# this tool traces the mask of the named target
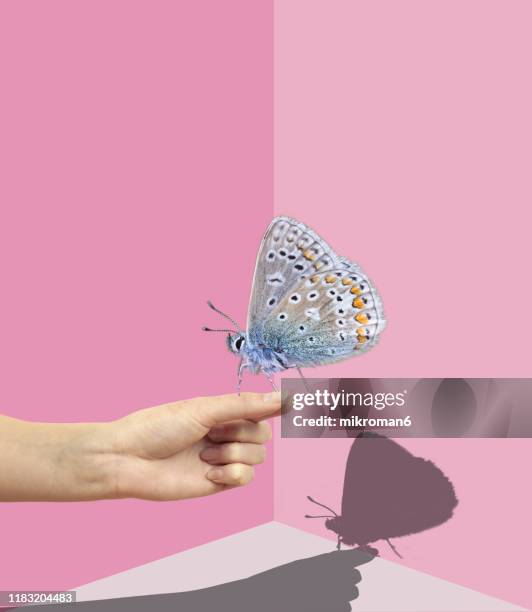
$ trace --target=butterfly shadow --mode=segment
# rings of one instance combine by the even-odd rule
[[[352,549],[327,553],[294,561],[271,569],[241,580],[193,591],[82,602],[62,605],[46,605],[46,611],[76,609],[85,612],[197,612],[271,612],[275,610],[289,610],[293,612],[350,612],[350,602],[358,597],[358,585],[362,576],[356,567],[369,562],[374,558],[375,552]]]
[[[326,518],[325,526],[338,535],[338,549],[342,544],[364,548],[380,540],[387,541],[396,554],[400,555],[390,540],[424,531],[442,524],[451,518],[458,502],[451,482],[433,462],[414,455],[395,441],[371,432],[358,433],[353,443],[347,459],[341,510],[339,515],[329,507],[309,497],[310,501],[331,511],[330,515],[306,516],[310,518]]]

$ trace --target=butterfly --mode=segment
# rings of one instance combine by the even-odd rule
[[[347,459],[341,510],[341,515],[309,496],[311,502],[328,510],[333,515],[307,516],[305,518],[326,518],[325,527],[337,534],[337,550],[342,544],[367,548],[369,544],[384,539],[396,554],[400,556],[390,539],[420,532],[444,523],[451,518],[458,501],[452,484],[442,471],[431,461],[415,456],[396,442],[384,436],[370,432],[363,432],[355,438]]]
[[[241,384],[243,372],[263,373],[274,387],[273,374],[295,367],[301,375],[301,368],[335,363],[365,352],[374,345],[386,325],[381,300],[373,285],[357,264],[339,255],[317,234],[302,222],[281,215],[273,219],[262,240],[257,257],[247,321],[247,330],[242,330],[235,320],[208,302],[209,306],[232,323],[236,329],[212,329],[204,326],[205,331],[228,332],[227,343],[228,349],[240,358],[238,369],[238,390]]]

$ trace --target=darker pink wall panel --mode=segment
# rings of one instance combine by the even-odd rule
[[[208,297],[244,320],[256,248],[272,212],[272,7],[270,1],[51,1],[2,2],[0,8],[0,164],[2,175],[0,183],[0,411],[13,416],[46,421],[109,420],[143,407],[194,395],[229,392],[235,389],[236,363],[225,351],[221,337],[203,336],[199,327],[214,317],[204,304]],[[272,466],[266,463],[253,486],[208,499],[158,504],[131,500],[72,504],[0,504],[0,589],[72,587],[271,519]],[[247,388],[266,389],[264,382],[247,381]]]

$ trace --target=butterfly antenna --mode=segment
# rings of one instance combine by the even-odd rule
[[[243,331],[235,320],[214,306],[211,301],[206,302],[210,308],[228,320],[235,326],[239,333],[243,333]]]
[[[338,516],[336,512],[331,508],[323,504],[318,502],[311,497],[312,496],[307,496],[307,499],[313,503],[326,509],[333,513],[334,517],[336,517]]]
[[[391,542],[389,539],[386,539],[386,541],[392,550],[399,558],[403,558],[402,555],[400,555],[396,548]]]
[[[203,331],[212,332],[220,332],[237,333],[237,330],[229,329],[214,329],[204,326],[202,328]]]
[[[304,518],[334,518],[334,516],[332,515],[310,515],[306,514],[305,513]]]

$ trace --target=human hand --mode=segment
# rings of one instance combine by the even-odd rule
[[[271,438],[271,426],[262,420],[277,415],[280,409],[280,393],[263,394],[244,393],[240,395],[197,398],[150,408],[133,413],[113,423],[111,444],[115,478],[116,495],[156,500],[171,500],[209,495],[232,487],[248,484],[253,479],[253,466],[264,461],[266,452],[264,444]]]
[[[264,419],[274,416],[280,411],[280,394],[245,393],[239,396],[202,397],[163,405],[138,411],[110,423],[85,423],[64,424],[26,422],[0,416],[0,462],[5,468],[0,473],[0,501],[49,500],[62,501],[133,497],[154,500],[173,500],[207,495],[249,483],[253,477],[253,465],[261,463],[265,457],[264,443],[271,438],[271,429]]]

